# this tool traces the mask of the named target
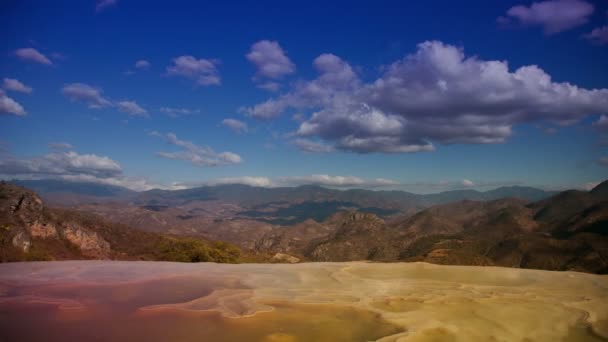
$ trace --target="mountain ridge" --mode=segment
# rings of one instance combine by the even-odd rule
[[[511,198],[488,200],[463,200],[431,206],[415,212],[384,218],[356,207],[336,208],[336,212],[318,221],[309,219],[285,226],[262,222],[240,216],[243,206],[214,200],[200,201],[196,190],[185,194],[192,197],[191,201],[179,206],[150,205],[141,207],[120,203],[85,205],[74,209],[45,209],[40,199],[31,191],[3,182],[0,195],[3,222],[2,241],[20,247],[26,254],[28,246],[42,245],[58,254],[52,257],[63,258],[81,257],[92,258],[120,257],[108,251],[114,246],[127,255],[131,248],[141,251],[142,239],[179,239],[171,236],[196,236],[204,241],[222,241],[234,244],[259,260],[283,262],[310,261],[424,261],[441,264],[485,265],[608,273],[608,198],[604,184],[590,191],[566,191],[536,202]],[[256,209],[267,215],[273,215],[277,208],[290,208],[285,202],[273,202]],[[64,247],[74,245],[82,250],[93,246],[94,254],[74,254]],[[305,199],[311,191],[317,195],[335,192],[314,187],[304,187]],[[187,260],[201,261],[200,257],[189,254],[177,253]],[[146,253],[154,253],[156,244],[144,244]],[[219,188],[238,192],[241,187],[230,186]],[[128,226],[149,231],[139,233]],[[65,240],[72,245],[55,245]],[[179,248],[192,248],[188,242]],[[116,225],[126,220],[129,226]],[[53,244],[44,244],[48,236]],[[103,223],[106,219],[115,223]],[[177,258],[171,254],[166,258]]]
[[[80,203],[107,202],[111,201],[132,202],[141,205],[177,205],[195,201],[208,201],[219,200],[237,203],[247,206],[252,206],[284,201],[295,203],[310,201],[331,201],[354,202],[361,206],[376,207],[387,209],[420,209],[425,207],[467,199],[472,200],[490,200],[507,197],[516,197],[531,201],[535,201],[552,196],[554,192],[523,186],[509,186],[483,191],[468,189],[446,191],[428,194],[418,194],[401,190],[336,189],[313,184],[290,187],[258,187],[242,184],[206,185],[182,190],[167,190],[155,189],[137,192],[122,187],[94,183],[53,180],[14,180],[13,183],[35,190],[46,200],[55,204],[68,206]]]

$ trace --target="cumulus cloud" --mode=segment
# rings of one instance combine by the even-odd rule
[[[467,179],[463,179],[465,180],[462,180],[461,185],[465,187],[470,187],[475,186],[475,183],[472,181]]]
[[[584,38],[588,40],[592,43],[598,45],[604,45],[608,44],[608,25],[604,26],[593,29],[590,33],[583,35]]]
[[[74,102],[82,102],[87,104],[91,108],[98,108],[107,107],[112,105],[111,101],[104,97],[103,97],[101,89],[82,83],[73,83],[65,85],[62,89],[62,93],[70,100]]]
[[[87,104],[89,108],[97,109],[107,107],[114,107],[121,112],[126,113],[131,116],[148,117],[148,112],[135,101],[129,100],[125,100],[113,102],[113,101],[103,96],[103,90],[83,83],[72,83],[64,86],[62,90],[63,95],[73,102],[79,102]]]
[[[99,12],[104,10],[109,7],[116,5],[117,1],[118,0],[97,0],[95,10],[96,8],[96,12]]]
[[[73,175],[84,174],[104,178],[114,177],[120,175],[122,171],[120,165],[108,157],[91,154],[79,154],[73,151],[66,152],[55,152],[47,154],[43,156],[28,159],[8,158],[0,161],[0,174],[11,175]]]
[[[277,117],[287,108],[287,104],[282,101],[278,101],[271,99],[262,103],[254,105],[253,107],[241,107],[238,111],[250,117],[260,120],[268,120],[273,119]]]
[[[135,64],[135,68],[142,70],[146,70],[150,68],[151,64],[149,61],[145,60],[137,60]]]
[[[4,91],[0,90],[0,114],[10,114],[18,116],[24,116],[28,114],[21,105],[13,99],[6,95]]]
[[[242,121],[230,118],[229,118],[222,120],[222,125],[230,129],[234,132],[238,134],[245,133],[248,131],[248,127],[246,123]]]
[[[49,146],[56,151],[44,155],[27,158],[19,158],[7,153],[0,160],[0,179],[56,179],[70,181],[88,182],[125,187],[137,191],[143,191],[155,188],[172,189],[173,187],[154,183],[142,178],[125,176],[119,163],[106,156],[101,156],[94,154],[81,154],[74,151],[58,151],[72,148],[70,144],[64,143],[54,143]]]
[[[189,141],[181,140],[173,133],[163,134],[154,131],[150,133],[150,135],[164,139],[169,144],[179,147],[180,151],[168,152],[158,152],[157,155],[164,158],[188,161],[197,166],[203,166],[207,167],[234,164],[241,163],[242,159],[238,154],[231,152],[216,152],[211,148],[207,146],[200,146]]]
[[[174,58],[171,65],[167,67],[167,75],[172,76],[179,76],[195,80],[198,85],[208,86],[213,85],[220,85],[221,81],[218,68],[217,68],[220,63],[219,60],[211,59],[198,59],[189,55],[185,55]]]
[[[51,65],[53,64],[51,60],[37,50],[33,48],[22,48],[15,51],[15,55],[19,58],[25,61],[28,61],[46,65]]]
[[[69,152],[54,152],[42,156],[30,158],[18,158],[10,155],[0,161],[0,178],[7,179],[56,179],[70,181],[87,182],[124,187],[136,191],[142,191],[154,189],[173,189],[173,187],[151,182],[143,178],[126,176],[122,174],[122,170],[119,164],[110,158],[91,154],[81,154],[71,151]]]
[[[200,112],[200,110],[196,109],[181,108],[163,107],[159,109],[161,112],[166,114],[171,117],[175,118],[183,116],[191,115]]]
[[[148,116],[148,112],[134,101],[128,101],[124,100],[126,101],[121,101],[116,103],[116,105],[119,111],[129,114],[131,116],[141,116],[146,117]]]
[[[506,61],[485,61],[475,57],[466,57],[461,48],[435,41],[428,41],[418,45],[416,52],[386,67],[375,81],[366,84],[361,81],[349,64],[335,55],[325,54],[315,59],[314,65],[319,74],[315,80],[298,82],[289,92],[254,106],[240,109],[245,114],[258,119],[272,119],[289,109],[308,110],[313,113],[299,125],[295,134],[302,138],[319,138],[339,149],[363,153],[373,152],[396,153],[434,151],[435,143],[448,144],[462,143],[473,144],[503,143],[512,135],[512,125],[537,121],[559,124],[574,123],[588,115],[608,113],[608,89],[585,89],[566,82],[554,82],[549,75],[537,66],[531,64],[511,71]]]
[[[250,52],[245,56],[256,68],[256,72],[253,78],[260,88],[272,91],[276,91],[280,88],[280,84],[275,80],[280,80],[285,76],[295,72],[295,67],[277,41],[262,40],[252,44]]]
[[[533,3],[529,6],[520,5],[512,7],[507,11],[506,16],[498,17],[498,22],[502,24],[518,23],[523,26],[541,26],[546,35],[550,35],[565,31],[587,23],[594,10],[594,6],[588,2],[583,0],[547,0]]]
[[[300,138],[292,141],[292,144],[299,148],[301,150],[306,152],[317,153],[328,153],[333,151],[334,149],[332,146],[317,142],[307,139]]]
[[[8,78],[4,78],[2,87],[6,90],[11,91],[26,93],[28,93],[28,94],[32,92],[32,88],[27,86],[18,80],[16,79]]]

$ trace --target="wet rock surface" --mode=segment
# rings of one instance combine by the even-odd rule
[[[68,261],[0,264],[0,340],[47,341],[83,340],[119,341],[134,340],[159,341],[200,341],[213,336],[214,341],[457,341],[604,341],[608,336],[608,276],[569,272],[555,272],[491,267],[445,266],[422,263],[366,263],[362,262],[279,264],[188,264],[157,262]]]

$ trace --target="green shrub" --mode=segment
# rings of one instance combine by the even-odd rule
[[[191,238],[167,238],[162,240],[157,244],[156,248],[159,259],[165,261],[188,262],[206,262],[233,263],[237,262],[240,255],[238,248],[222,242],[216,242],[208,244],[203,241]]]

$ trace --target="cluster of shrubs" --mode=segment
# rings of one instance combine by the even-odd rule
[[[229,263],[235,263],[239,261],[240,251],[237,247],[221,242],[204,242],[200,240],[191,238],[165,238],[158,242],[155,252],[157,260],[181,262],[206,262]]]

